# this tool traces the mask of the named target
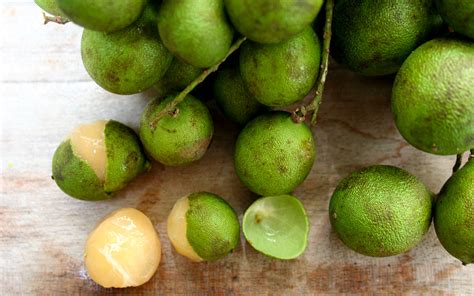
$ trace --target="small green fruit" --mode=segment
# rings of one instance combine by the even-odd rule
[[[193,66],[182,61],[176,58],[174,58],[171,63],[171,64],[162,79],[161,78],[155,86],[160,96],[164,96],[169,94],[174,91],[180,91],[187,87],[187,86],[203,72],[203,69]]]
[[[288,112],[270,112],[254,119],[248,123],[238,136],[234,159],[236,172],[244,184],[252,191],[263,196],[279,195],[289,193],[302,183],[310,172],[314,162],[316,151],[315,144],[311,131],[305,123],[295,123]]]
[[[470,0],[435,0],[438,10],[442,17],[454,31],[464,35],[474,40],[474,1]]]
[[[212,138],[213,132],[213,121],[208,109],[202,102],[190,95],[188,95],[181,103],[177,105],[175,113],[169,114],[165,114],[154,126],[153,124],[157,116],[174,98],[174,96],[168,96],[162,101],[154,100],[149,103],[145,109],[141,119],[140,132],[141,139],[146,149],[154,159],[168,166],[177,166],[189,164],[202,158],[207,150]]]
[[[63,12],[59,9],[58,2],[57,0],[35,0],[35,3],[46,12],[50,14],[55,16],[59,16],[63,17],[65,16]]]

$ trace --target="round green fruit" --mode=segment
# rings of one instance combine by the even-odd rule
[[[299,33],[314,20],[321,8],[323,0],[290,0],[286,1],[264,0],[224,0],[226,8],[232,22],[238,31],[252,40],[259,43],[280,43]]]
[[[48,13],[55,16],[59,16],[63,17],[65,16],[63,12],[59,9],[58,2],[57,0],[35,0],[35,3],[42,9]]]
[[[162,79],[161,78],[155,86],[160,96],[164,96],[174,91],[179,91],[183,90],[187,86],[203,72],[203,69],[193,66],[182,61],[176,58],[174,58],[171,63],[171,64]]]
[[[149,103],[145,109],[141,119],[140,130],[140,136],[144,146],[152,157],[163,164],[170,166],[177,166],[189,164],[202,158],[207,150],[213,135],[213,121],[208,109],[201,101],[189,95],[177,106],[174,112],[165,114],[156,122],[157,115],[176,97],[172,95],[167,97],[162,101],[154,100]]]
[[[187,63],[200,68],[207,68],[217,63],[225,57],[231,45],[233,36],[233,28],[227,23],[222,0],[183,0],[179,1],[171,0],[164,0],[159,11],[158,22],[158,27],[160,35],[166,47],[176,56]]]
[[[303,31],[280,44],[260,44],[252,42],[246,42],[243,46],[240,53],[240,71],[243,79],[250,93],[261,103],[268,106],[277,107],[287,106],[296,102],[304,98],[309,92],[313,86],[318,76],[319,71],[321,51],[319,39],[310,26]]]
[[[474,160],[471,159],[468,163],[451,177],[443,187],[437,198],[434,211],[434,223],[437,235],[444,248],[452,255],[461,261],[465,264],[474,263]]]
[[[99,0],[57,0],[59,7],[70,20],[83,27],[90,30],[105,32],[115,32],[128,26],[138,19],[146,4],[147,0],[123,0],[119,1]]]
[[[433,32],[441,26],[442,21],[436,10],[433,0],[362,0],[358,1],[352,0],[340,0],[335,3],[334,11],[333,34],[331,49],[331,54],[339,63],[343,64],[353,71],[364,75],[373,76],[385,75],[395,73],[413,50],[430,38]]]
[[[418,244],[423,238],[431,223],[432,196],[423,183],[419,181],[416,177],[401,169],[390,166],[377,165],[369,167],[354,173],[345,178],[339,183],[330,200],[329,209],[330,221],[334,230],[345,245],[357,252],[368,256],[381,257],[396,255],[406,252]]]
[[[413,146],[426,152],[442,155],[452,155],[461,153],[474,147],[474,43],[465,41],[450,39],[435,39],[424,44],[414,51],[405,62],[396,77],[392,92],[392,110],[398,130],[405,139]]]
[[[315,143],[310,128],[304,123],[295,123],[292,119],[291,114],[286,112],[271,112],[266,114],[259,116],[248,123],[239,135],[237,140],[234,159],[236,172],[244,184],[252,191],[263,196],[271,196],[289,193],[302,183],[310,172],[314,162],[316,153]]]
[[[214,194],[206,192],[201,192],[197,193],[193,193],[178,200],[175,204],[167,219],[167,230],[169,239],[177,252],[193,261],[214,261],[222,258],[233,252],[239,242],[240,234],[240,227],[237,215],[230,205],[222,198]]]
[[[442,17],[446,22],[454,31],[474,39],[474,1],[470,0],[435,0],[438,10]]]
[[[53,178],[62,191],[75,198],[83,200],[101,200],[109,198],[114,193],[124,187],[143,171],[149,169],[150,165],[145,156],[137,136],[132,129],[118,122],[110,120],[97,122],[80,126],[73,131],[66,141],[61,143],[54,154],[52,167],[53,173]]]

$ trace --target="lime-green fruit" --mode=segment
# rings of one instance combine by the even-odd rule
[[[285,1],[265,0],[224,0],[226,8],[232,22],[238,31],[253,41],[261,43],[279,43],[299,33],[314,20],[321,8],[323,0],[289,0]]]
[[[281,195],[261,198],[254,202],[246,211],[243,218],[243,232],[248,243],[258,251],[266,255],[274,258],[287,260],[297,258],[306,250],[309,231],[310,227],[306,211],[303,205],[296,197],[289,195]]]
[[[390,256],[406,252],[418,244],[428,230],[431,223],[432,196],[424,184],[411,174],[401,169],[390,166],[377,165],[369,167],[351,174],[340,182],[333,194],[329,206],[330,221],[334,230],[345,245],[357,252],[365,255],[379,257]]]
[[[105,32],[115,32],[128,26],[138,19],[146,4],[147,0],[123,0],[119,1],[99,0],[57,0],[59,7],[70,20],[79,25],[90,30]]]
[[[468,163],[451,177],[443,187],[437,198],[434,213],[434,223],[437,235],[444,248],[452,255],[460,260],[465,264],[474,263],[474,160],[471,159]]]
[[[295,123],[288,112],[269,112],[250,121],[240,133],[237,140],[234,160],[236,172],[244,184],[252,191],[263,196],[279,195],[289,193],[302,183],[310,172],[314,162],[316,153],[315,143],[311,131],[305,123]]]
[[[179,1],[171,0],[164,0],[160,9],[158,19],[158,26],[160,35],[167,48],[175,55],[186,62],[196,67],[205,68],[212,66],[224,58],[230,48],[233,36],[233,28],[228,24],[226,19],[222,0],[183,0]]]
[[[435,0],[438,10],[442,17],[454,31],[474,39],[474,1],[470,0]]]
[[[282,43],[274,44],[261,44],[250,42],[246,42],[243,46],[240,53],[240,69],[242,77],[250,93],[261,103],[268,106],[277,107],[287,106],[304,98],[309,92],[313,86],[317,78],[319,70],[321,50],[319,40],[312,28],[307,27],[304,31]]]
[[[182,61],[176,58],[174,58],[164,76],[158,82],[155,86],[160,96],[164,96],[169,94],[174,91],[179,91],[183,90],[187,86],[203,72],[203,69],[193,66]]]
[[[213,83],[213,90],[214,96],[219,107],[226,117],[235,122],[241,125],[245,125],[250,120],[260,113],[264,111],[265,107],[259,103],[247,89],[240,74],[239,68],[234,66],[228,67],[218,71],[215,79]]]
[[[421,46],[410,55],[397,74],[392,92],[392,109],[397,127],[401,134],[410,144],[419,149],[430,153],[444,155],[458,154],[474,147],[474,43],[465,41],[450,39],[435,39]]]
[[[35,0],[35,3],[42,9],[48,13],[55,16],[60,16],[64,17],[64,13],[59,9],[58,2],[57,0]]]
[[[162,78],[170,65],[173,57],[160,40],[158,33],[154,24],[154,14],[151,7],[147,7],[142,18],[133,25],[121,31],[113,33],[105,33],[88,30],[84,30],[82,37],[81,48],[82,60],[87,71],[94,81],[103,88],[111,92],[118,94],[132,94],[141,92],[149,88]]]
[[[83,125],[74,130],[68,139],[61,143],[53,156],[53,178],[62,191],[75,198],[85,200],[101,200],[109,198],[113,193],[123,188],[143,171],[149,169],[150,165],[145,156],[137,136],[132,129],[118,122],[110,120],[111,121],[101,121],[91,124]]]
[[[151,101],[145,109],[141,119],[140,132],[140,136],[145,148],[154,159],[168,166],[175,166],[186,165],[202,158],[207,150],[212,138],[213,132],[213,121],[208,109],[202,102],[190,95],[185,98],[184,101],[177,105],[177,109],[171,114],[165,114],[156,122],[157,115],[176,97],[172,95],[167,97],[163,101],[155,100]]]
[[[240,227],[237,215],[230,205],[222,198],[214,194],[206,192],[200,192],[191,194],[180,199],[176,202],[167,220],[167,229],[169,238],[175,249],[178,253],[194,261],[214,261],[223,258],[233,251],[239,242],[240,234]]]
[[[334,11],[333,34],[331,49],[331,55],[340,63],[345,65],[350,69],[363,75],[376,76],[395,73],[412,51],[429,38],[441,26],[442,21],[435,8],[433,0],[338,0],[335,5]]]

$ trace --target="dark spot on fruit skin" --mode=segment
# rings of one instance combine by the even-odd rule
[[[134,151],[130,153],[129,153],[125,161],[125,166],[124,170],[126,170],[131,167],[135,166],[138,162],[139,158],[139,155]]]

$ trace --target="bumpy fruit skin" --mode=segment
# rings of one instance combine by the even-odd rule
[[[453,30],[470,38],[474,40],[474,1],[470,0],[435,0],[438,10],[442,17]]]
[[[412,53],[403,65],[397,75],[392,92],[392,111],[398,129],[403,137],[413,146],[428,153],[443,155],[451,155],[460,153],[474,147],[474,43],[465,41],[450,39],[435,39],[421,46]]]
[[[164,0],[159,11],[158,22],[159,33],[166,47],[175,55],[186,62],[196,67],[205,68],[212,66],[224,58],[230,48],[233,36],[233,28],[227,23],[222,0],[183,0],[179,1],[171,0]]]
[[[290,192],[302,183],[310,172],[314,162],[316,153],[315,143],[311,131],[305,123],[295,123],[288,112],[270,112],[254,119],[248,123],[239,135],[236,144],[234,162],[237,175],[250,190],[262,196],[282,195]]]
[[[338,185],[332,196],[329,206],[330,221],[334,230],[346,246],[359,253],[370,256],[379,257],[390,256],[406,252],[418,244],[428,230],[431,223],[432,195],[425,186],[416,177],[401,169],[390,166],[376,165],[356,172],[343,179]]]
[[[167,104],[174,99],[174,95],[170,95],[161,102],[157,100],[151,101],[146,107],[141,119],[140,130],[140,137],[146,149],[154,159],[168,166],[175,166],[186,165],[198,160],[203,157],[211,141],[213,133],[213,121],[208,109],[202,102],[190,95],[187,96],[184,101],[177,105],[178,111],[173,114],[167,114],[159,120],[155,128],[150,126],[160,111],[164,109]]]
[[[240,69],[242,77],[250,93],[261,103],[268,106],[279,107],[287,106],[300,100],[310,91],[316,80],[319,72],[320,59],[321,51],[319,39],[311,27],[307,27],[304,31],[279,44],[260,44],[252,42],[246,42],[243,46],[240,53]]]
[[[110,34],[88,30],[84,30],[82,37],[81,48],[82,60],[87,71],[95,82],[108,91],[118,94],[132,94],[141,92],[149,88],[162,78],[170,65],[172,60],[172,54],[168,51],[160,40],[158,33],[154,24],[154,16],[157,16],[153,12],[151,7],[147,7],[142,18],[133,25],[121,31]],[[153,18],[151,23],[150,18]]]
[[[232,22],[238,31],[253,41],[261,43],[279,43],[299,33],[314,20],[321,8],[324,0],[290,0],[286,1],[264,0],[224,0],[227,11]]]
[[[206,192],[192,193],[188,196],[189,202],[189,209],[186,214],[187,226],[187,238],[194,251],[203,259],[207,261],[212,261],[220,259],[226,256],[233,251],[239,242],[240,234],[240,227],[237,215],[230,205],[222,198],[214,194]]]
[[[97,0],[57,0],[59,7],[70,20],[83,27],[90,30],[105,32],[115,32],[128,26],[138,19],[144,8],[147,1],[145,0],[123,0],[119,1]]]
[[[57,0],[35,0],[35,3],[41,8],[48,13],[55,16],[60,16],[64,17],[64,13],[59,9],[58,2]]]
[[[331,55],[340,63],[345,65],[350,69],[361,74],[371,76],[387,75],[396,72],[411,52],[430,37],[433,31],[441,26],[442,21],[436,10],[433,0],[340,0],[335,3],[334,11],[333,34],[331,49]]]
[[[161,78],[155,86],[160,96],[164,96],[168,94],[173,91],[179,91],[183,90],[187,86],[203,72],[203,69],[193,66],[182,61],[177,58],[174,58],[171,63],[171,64],[162,79]]]
[[[443,187],[437,198],[434,213],[434,223],[437,235],[444,248],[452,255],[457,258],[465,264],[474,263],[474,160],[470,160],[467,164],[452,176]]]

